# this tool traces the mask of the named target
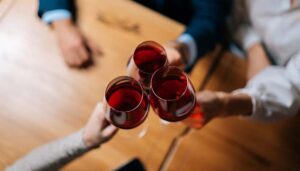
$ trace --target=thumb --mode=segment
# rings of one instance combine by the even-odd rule
[[[103,129],[102,134],[103,137],[111,137],[112,136],[117,132],[118,128],[113,125],[111,125],[107,126],[107,127]]]
[[[105,118],[104,113],[104,105],[100,102],[98,102],[93,113],[93,117],[97,117],[100,121],[101,123],[104,118]]]
[[[92,41],[88,39],[87,41],[87,45],[89,49],[90,49],[94,56],[95,55],[102,55],[103,53],[102,49],[99,47]]]

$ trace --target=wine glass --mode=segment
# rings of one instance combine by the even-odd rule
[[[133,54],[128,65],[128,74],[137,80],[139,80],[143,86],[146,91],[150,91],[150,82],[152,74],[158,69],[164,66],[167,66],[168,63],[165,49],[159,44],[153,41],[145,41],[138,45]]]
[[[119,76],[111,81],[108,85],[105,92],[104,104],[104,108],[106,119],[112,124],[119,128],[123,129],[127,129],[123,134],[127,136],[131,134],[137,134],[138,137],[142,137],[145,133],[146,129],[145,125],[141,123],[143,123],[147,117],[149,109],[149,102],[148,97],[140,83],[131,77],[125,76]]]
[[[173,66],[168,66],[162,68],[158,70],[152,75],[150,87],[151,87],[150,100],[151,105],[154,110],[159,116],[162,119],[167,121],[172,122],[182,121],[190,127],[197,128],[201,128],[204,122],[203,115],[201,111],[199,106],[196,101],[195,90],[192,84],[187,76],[180,68]]]

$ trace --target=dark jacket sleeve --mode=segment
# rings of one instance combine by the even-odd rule
[[[75,10],[74,0],[39,0],[38,15],[39,17],[43,17],[42,16],[45,12],[58,9],[62,9],[70,11],[74,16]]]
[[[225,27],[225,22],[228,15],[230,11],[232,1],[228,0],[193,0],[194,13],[192,18],[188,24],[185,32],[191,35],[194,39],[197,45],[197,58],[202,56],[209,51],[213,50],[217,42],[220,41],[222,35],[221,34]]]

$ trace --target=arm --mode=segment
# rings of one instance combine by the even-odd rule
[[[5,170],[8,171],[17,171],[22,170],[27,171],[38,170],[59,170],[63,166],[69,162],[82,155],[89,150],[84,143],[82,139],[82,130],[72,134],[64,138],[50,143],[42,146],[32,151],[23,158],[19,160],[10,167]]]
[[[207,123],[214,118],[219,117],[225,117],[241,115],[242,116],[249,116],[252,112],[253,105],[252,102],[251,97],[245,94],[234,94],[222,92],[214,92],[205,90],[201,92],[197,93],[197,101],[200,106],[202,111],[204,115],[204,122]]]
[[[260,37],[254,30],[249,23],[245,23],[241,25],[240,26],[235,35],[235,39],[243,48],[246,52],[247,58],[247,80],[249,80],[252,78],[266,67],[271,65],[271,63],[261,43]]]
[[[247,80],[249,80],[262,71],[262,70],[271,65],[271,63],[268,58],[266,53],[261,43],[254,43],[247,51]]]
[[[300,106],[300,55],[299,55],[292,58],[286,68],[276,67],[269,67],[265,69],[251,80],[250,80],[245,88],[236,91],[236,93],[243,93],[251,97],[253,106],[251,118],[262,121],[271,121],[278,120],[290,117],[296,114],[299,112]]]
[[[226,18],[230,12],[231,2],[230,0],[201,0],[203,1],[196,0],[192,0],[195,12],[194,16],[186,28],[185,33],[191,35],[194,39],[196,43],[197,48],[196,57],[202,57],[206,53],[210,51],[214,48],[216,44],[222,36],[222,32],[225,25]],[[193,64],[196,62],[193,60]],[[189,66],[190,68],[194,65]]]
[[[250,19],[249,13],[249,9],[247,5],[247,1],[235,1],[235,3],[233,9],[231,20],[232,21],[231,26],[231,30],[233,34],[234,40],[246,51],[247,55],[247,79],[249,80],[255,76],[258,73],[271,64],[263,47],[261,43],[261,39],[259,35],[255,32],[255,30],[252,26]]]
[[[84,154],[89,151],[100,146],[103,143],[109,140],[113,136],[117,129],[113,126],[108,124],[105,119],[103,110],[102,105],[98,105],[93,113],[90,118],[84,129],[83,129],[64,138],[52,142],[42,146],[32,151],[24,157],[22,158],[6,169],[8,171],[16,171],[20,170],[29,171],[33,170],[37,171],[42,170],[58,170],[68,163]]]
[[[169,47],[177,49],[179,52],[178,58],[172,57],[171,62],[172,65],[172,61],[180,61],[184,64],[187,71],[191,70],[197,59],[197,57],[201,57],[206,53],[212,50],[217,42],[220,38],[222,29],[225,23],[226,18],[229,13],[230,7],[231,5],[230,0],[201,0],[203,1],[195,0],[192,1],[194,10],[193,16],[184,33],[175,41]],[[175,52],[172,52],[174,57]]]
[[[203,112],[208,120],[212,118],[217,117],[240,115],[247,116],[255,120],[262,121],[272,121],[279,120],[293,116],[299,112],[300,108],[300,55],[291,59],[291,60],[286,68],[276,67],[269,67],[260,72],[257,76],[250,80],[245,88],[237,90],[232,93],[226,93],[220,92],[216,93],[212,92],[202,92],[198,93],[198,102],[202,107]]]
[[[75,7],[74,0],[40,0],[39,3],[38,15],[45,23],[50,24],[53,28],[56,34],[58,41],[58,43],[65,61],[70,67],[77,67],[86,66],[91,63],[91,55],[97,55],[101,54],[99,49],[93,42],[88,39],[82,34],[80,30],[73,21],[75,17],[76,11]]]
[[[253,46],[253,45],[258,44],[262,41],[260,37],[252,26],[252,23],[250,17],[250,10],[246,0],[242,0],[244,1],[235,1],[233,7],[231,19],[231,24],[230,26],[234,41],[237,43],[246,51]]]

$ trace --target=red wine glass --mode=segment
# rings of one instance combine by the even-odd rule
[[[170,122],[174,122],[183,120],[189,117],[194,115],[201,116],[198,112],[199,107],[196,101],[195,90],[192,84],[187,76],[180,68],[173,66],[168,66],[160,69],[155,72],[152,77],[151,82],[151,95],[150,93],[151,101],[151,105],[154,110],[162,119]],[[191,127],[192,125],[187,124]]]
[[[126,76],[120,76],[111,81],[108,85],[105,92],[105,107],[106,119],[114,125],[119,128],[124,129],[129,129],[137,127],[143,123],[146,118],[148,114],[149,108],[149,102],[147,94],[144,91],[140,83],[134,79],[130,77]]]
[[[134,52],[132,58],[131,56],[130,62],[128,67],[130,71],[129,75],[140,81],[143,86],[146,90],[150,90],[150,82],[152,74],[158,69],[162,67],[167,66],[167,58],[165,49],[159,44],[153,41],[145,41],[138,45]]]

